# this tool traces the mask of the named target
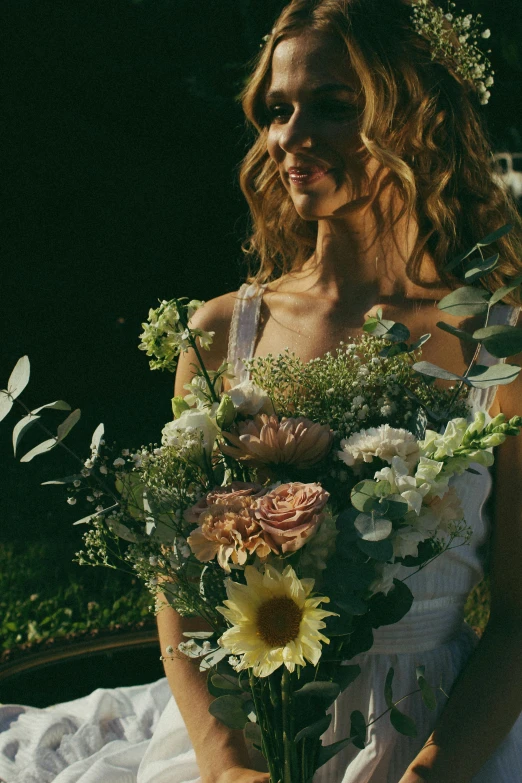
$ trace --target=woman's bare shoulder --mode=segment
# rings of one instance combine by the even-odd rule
[[[209,351],[204,351],[204,361],[208,369],[217,369],[227,355],[230,328],[235,304],[239,292],[233,291],[209,300],[194,313],[190,323],[191,327],[214,333],[212,344]],[[189,359],[193,361],[191,353]]]

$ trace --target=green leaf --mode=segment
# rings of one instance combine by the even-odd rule
[[[329,714],[320,719],[311,725],[304,728],[295,735],[294,742],[296,743],[305,738],[313,737],[317,738],[323,735],[329,727],[333,716]]]
[[[467,283],[472,283],[491,271],[498,265],[499,255],[498,253],[480,262],[474,262],[472,266],[465,271],[464,278]]]
[[[371,621],[374,628],[378,628],[382,625],[394,624],[404,617],[411,607],[413,600],[413,596],[410,590],[406,584],[400,580],[394,579],[393,581],[394,587],[385,595],[382,593],[378,593],[371,598],[369,602],[369,609]]]
[[[378,562],[386,562],[392,558],[393,554],[393,545],[390,539],[375,541],[377,542],[362,539],[358,539],[357,544],[360,551]]]
[[[381,518],[376,518],[374,514],[368,514],[360,513],[356,519],[354,524],[360,534],[362,539],[369,542],[380,542],[388,538],[392,531],[393,527],[390,520]]]
[[[483,342],[489,353],[498,358],[504,358],[515,355],[522,352],[522,329],[514,326],[500,325],[493,325],[476,330],[473,335],[474,339]]]
[[[380,319],[375,327],[372,331],[373,335],[380,337],[384,337],[390,330],[395,325],[394,321],[386,319]]]
[[[318,769],[338,753],[353,742],[351,738],[347,738],[329,745],[321,745],[317,754],[316,769]]]
[[[259,724],[254,722],[248,722],[244,728],[244,733],[247,740],[260,746],[261,744],[262,733]]]
[[[23,436],[30,428],[33,424],[37,422],[40,417],[29,414],[20,420],[15,426],[13,430],[13,438],[12,436],[14,455],[16,456],[17,447],[20,441]]]
[[[36,446],[27,453],[21,458],[20,462],[27,462],[31,461],[34,457],[40,454],[50,451],[58,442],[56,438],[52,438],[43,442]]]
[[[294,696],[298,701],[303,699],[305,703],[311,700],[319,702],[324,710],[331,706],[341,691],[339,684],[334,682],[322,681],[315,681],[306,684],[294,692]]]
[[[409,352],[414,351],[416,350],[426,343],[431,337],[431,333],[427,333],[423,335],[409,346]]]
[[[215,631],[186,631],[188,632],[183,632],[183,636],[195,639],[200,639],[205,640],[209,639],[215,635]]]
[[[88,524],[93,519],[103,515],[115,508],[119,507],[120,504],[116,503],[111,506],[106,508],[101,511],[93,513],[78,520],[73,523],[73,527],[82,524]],[[140,539],[132,534],[135,537],[126,539],[124,540],[129,540],[135,543],[139,541]],[[111,526],[114,525],[119,525],[122,523],[111,522]],[[121,527],[126,529],[130,533],[129,529],[125,526],[121,524]],[[144,536],[143,538],[140,540],[144,540]],[[125,536],[120,536],[123,538]],[[115,534],[119,535],[118,533]]]
[[[408,716],[401,712],[395,707],[393,707],[390,713],[390,720],[394,728],[401,734],[411,737],[417,737],[417,729],[413,720]]]
[[[368,333],[373,333],[376,329],[379,323],[379,319],[374,317],[368,317],[365,321],[362,327],[363,332]]]
[[[12,398],[16,399],[26,387],[29,381],[30,375],[30,364],[28,356],[23,356],[18,361],[11,374],[8,382],[7,389]]]
[[[419,685],[423,702],[428,709],[435,710],[437,705],[435,693],[430,685],[424,676],[424,666],[420,667],[417,667],[416,674],[417,681]]]
[[[509,284],[498,289],[493,293],[490,299],[490,307],[500,301],[506,296],[521,285],[522,281],[522,274],[512,280]]]
[[[91,441],[91,452],[98,452],[100,444],[104,434],[104,426],[101,422],[97,427],[93,434]]]
[[[398,355],[409,352],[409,346],[404,342],[399,342],[397,343],[392,343],[382,349],[379,353],[380,357],[388,358],[392,358]]]
[[[464,330],[455,327],[448,324],[441,321],[436,323],[437,327],[444,331],[457,337],[462,340],[469,342],[476,342],[473,336],[469,333]]]
[[[375,495],[376,481],[366,480],[358,483],[351,491],[351,501],[353,506],[360,511],[370,511],[373,505]]]
[[[476,287],[468,286],[464,286],[453,291],[442,299],[437,305],[439,309],[452,315],[478,315],[486,312],[488,308],[488,304],[486,300],[488,293],[487,291]]]
[[[387,673],[385,681],[384,690],[384,695],[385,701],[389,709],[393,707],[393,693],[392,686],[394,675],[394,668],[391,666]]]
[[[488,235],[477,243],[477,247],[482,247],[491,244],[512,230],[514,224],[508,223]]]
[[[366,720],[361,712],[357,710],[351,712],[350,720],[351,724],[350,729],[350,737],[355,747],[362,749],[365,747],[367,726],[366,725]]]
[[[81,412],[80,409],[76,409],[58,426],[57,431],[57,442],[63,441],[67,435],[79,420],[81,416]]]
[[[221,661],[228,655],[231,654],[224,648],[218,648],[218,649],[210,653],[203,658],[200,663],[199,670],[201,671],[205,671],[217,665]]]
[[[46,409],[63,410],[69,410],[71,409],[70,405],[66,402],[62,400],[58,400],[53,402],[39,407],[31,411],[33,415],[38,413],[42,410]]]
[[[412,368],[417,372],[436,378],[447,380],[459,380],[467,383],[467,380],[462,376],[452,373],[429,362],[423,361],[414,364]]]
[[[342,665],[337,668],[336,681],[340,686],[342,692],[361,674],[361,667],[357,664],[353,664],[351,665]]]
[[[85,478],[80,474],[73,474],[58,480],[53,480],[40,483],[42,486],[47,485],[61,485],[70,484],[77,480],[82,480]]]
[[[234,730],[239,729],[243,729],[249,721],[242,708],[242,702],[239,698],[229,695],[224,695],[213,700],[209,707],[209,712],[217,719],[229,728]]]
[[[8,415],[10,411],[13,406],[13,401],[8,394],[6,390],[0,390],[0,422]]]
[[[368,609],[367,603],[359,596],[352,592],[352,593],[343,594],[342,598],[335,598],[335,609],[340,608],[346,615],[354,615],[358,616],[366,613]]]
[[[385,339],[391,342],[398,343],[407,341],[410,337],[410,332],[408,328],[403,324],[398,322],[394,322],[392,326],[387,329],[382,335]]]
[[[477,249],[478,245],[475,244],[472,248],[468,250],[463,252],[456,256],[444,267],[446,271],[451,271],[460,264],[467,258]]]
[[[391,495],[386,498],[388,507],[387,510],[387,517],[391,520],[396,520],[404,517],[408,510],[408,503],[399,495]]]
[[[241,690],[238,684],[237,678],[216,674],[212,674],[210,670],[210,681],[220,696],[219,691],[227,691],[231,693],[240,692]]]
[[[505,385],[510,383],[516,379],[522,369],[515,365],[511,365],[504,363],[500,363],[489,367],[481,365],[477,365],[469,372],[468,377],[471,386],[479,388],[485,388],[495,385]]]

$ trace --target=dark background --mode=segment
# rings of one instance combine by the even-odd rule
[[[22,397],[30,408],[60,398],[83,410],[82,419],[66,442],[86,457],[92,431],[103,420],[108,439],[133,448],[159,439],[161,427],[171,416],[172,377],[149,370],[146,355],[136,349],[142,322],[158,299],[184,295],[207,299],[236,288],[245,274],[240,246],[246,232],[246,207],[237,184],[237,167],[251,140],[236,98],[246,74],[245,64],[255,54],[283,1],[269,0],[4,0],[0,14],[2,75],[2,219],[0,387],[5,386],[11,369],[22,354],[30,356],[33,377]],[[67,506],[61,489],[39,486],[41,481],[69,474],[75,465],[61,449],[22,465],[14,460],[9,436],[18,416],[11,414],[0,426],[0,541],[81,534],[69,524],[86,511]],[[490,102],[484,109],[496,150],[522,151],[522,14],[518,0],[468,0],[466,11],[481,12],[493,33],[489,41],[497,77]],[[47,423],[54,429],[64,413],[47,412]],[[43,438],[30,433],[20,453]]]

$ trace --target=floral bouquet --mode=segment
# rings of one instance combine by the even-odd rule
[[[366,717],[354,710],[348,737],[329,746],[320,740],[332,720],[328,708],[361,671],[348,661],[372,647],[374,628],[401,620],[414,599],[401,572],[412,575],[449,549],[464,544],[471,535],[451,479],[478,464],[489,466],[493,461],[492,448],[520,431],[522,417],[467,415],[466,388],[510,382],[520,368],[502,363],[485,368],[472,363],[463,377],[418,360],[426,335],[410,345],[408,328],[377,316],[366,321],[363,336],[307,364],[291,353],[249,360],[250,380],[237,384],[227,361],[216,371],[207,371],[200,352],[212,344],[213,333],[190,327],[190,319],[202,302],[174,299],[149,312],[140,347],[152,357],[151,368],[174,371],[179,353],[192,349],[198,362],[186,396],[172,399],[174,419],[164,426],[161,444],[117,452],[105,443],[101,424],[94,433],[90,454],[77,473],[55,482],[66,486],[71,505],[84,496],[92,511],[76,524],[88,524],[79,563],[110,566],[121,560],[157,595],[157,611],[165,600],[182,615],[203,617],[209,630],[187,633],[187,641],[163,651],[164,656],[186,655],[207,674],[212,714],[232,729],[244,729],[246,738],[265,755],[272,783],[310,782],[317,769],[348,744],[365,747]],[[490,308],[522,282],[521,278],[490,296],[481,288],[468,286],[455,290],[438,305],[457,314],[486,313],[486,326],[466,337],[501,359],[522,348],[522,332],[515,327],[487,327]],[[29,380],[29,359],[20,359],[0,397],[0,418],[6,417]],[[397,706],[392,694],[392,669],[384,687],[390,720],[398,731],[415,736],[415,725]],[[21,458],[25,462],[61,443],[80,415],[74,410],[52,436]],[[26,413],[13,430],[15,452],[26,430],[39,420],[43,408],[67,409],[68,404],[58,401]],[[419,693],[428,708],[435,708],[435,693],[418,667]],[[435,376],[458,382],[451,388],[438,388],[433,384]],[[479,250],[510,228],[506,226],[474,247]]]

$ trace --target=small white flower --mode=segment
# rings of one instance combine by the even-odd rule
[[[84,463],[85,468],[90,469],[92,469],[94,466],[94,461],[91,459],[86,459]]]
[[[129,449],[122,449],[121,454],[124,458],[125,457],[129,456]]]
[[[155,556],[150,556],[149,559],[149,564],[153,567],[157,566],[158,564],[158,558]]]
[[[77,479],[73,483],[74,487],[77,488],[81,486],[81,481]]]
[[[67,503],[71,505],[77,504],[76,503],[77,501],[75,497],[68,497],[67,499]]]
[[[166,648],[166,654],[170,656],[173,655],[174,651],[174,649],[172,645],[167,645]]]
[[[488,28],[481,33],[482,38],[487,39],[491,36],[491,32]]]
[[[153,452],[154,456],[158,457],[162,456],[163,452],[163,450],[160,446],[159,448],[155,448]]]
[[[212,647],[211,643],[207,640],[203,642],[202,647],[202,651],[206,653],[210,651],[212,648]]]
[[[358,407],[362,406],[365,401],[364,397],[359,395],[354,398],[352,402],[352,406],[354,407]]]
[[[445,16],[446,20],[451,21],[449,22],[453,21],[453,14],[449,13],[448,12]]]
[[[363,366],[359,368],[358,373],[359,376],[365,377],[369,375],[369,370],[367,367]]]
[[[99,469],[101,474],[106,475],[108,474],[108,470],[106,466],[105,465],[101,465]]]
[[[96,512],[102,512],[104,509],[105,508],[101,505],[97,505],[95,509]]]
[[[91,475],[91,471],[89,469],[83,468],[81,471],[82,476],[87,477],[88,477]]]
[[[124,459],[120,457],[118,458],[116,458],[113,462],[113,466],[117,468],[120,467],[124,466],[126,463]]]
[[[90,502],[94,502],[94,497],[92,495],[88,495],[86,498],[87,501]]]
[[[491,76],[490,76],[486,79],[485,83],[486,87],[489,87],[493,85],[494,83],[494,78]]]

